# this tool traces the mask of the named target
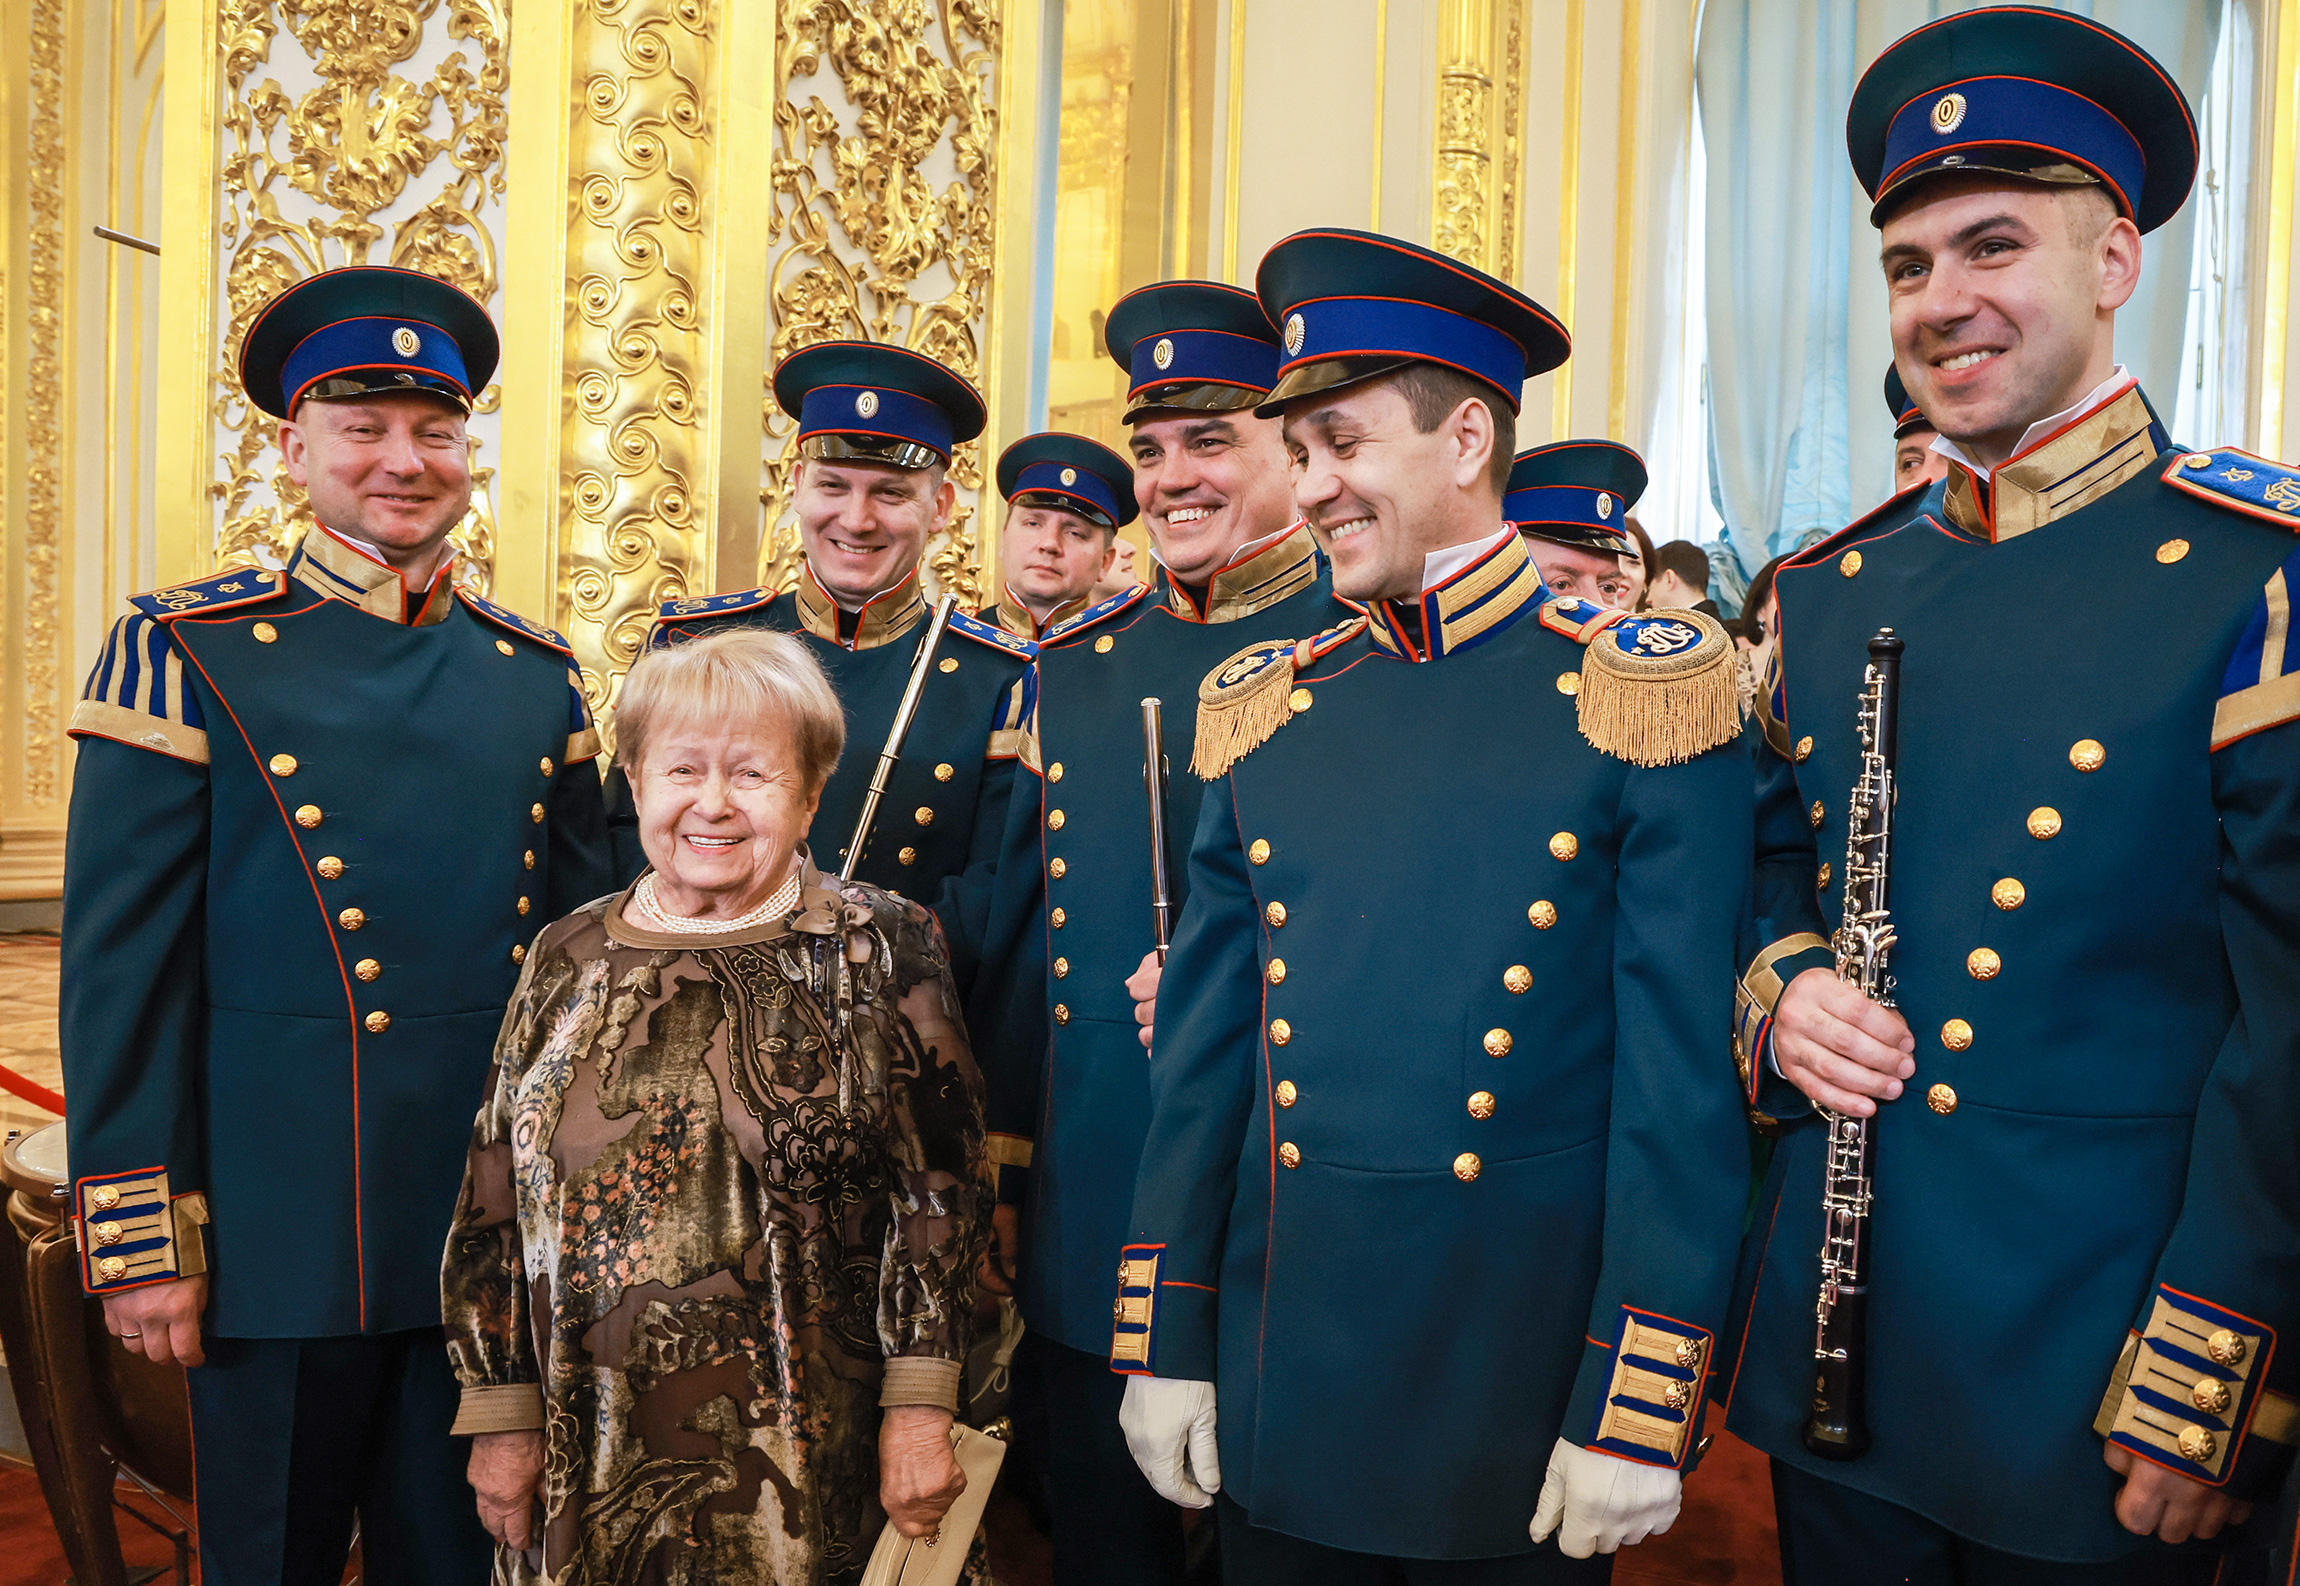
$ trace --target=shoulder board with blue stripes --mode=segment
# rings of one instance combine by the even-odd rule
[[[2165,482],[2191,495],[2246,514],[2300,530],[2300,469],[2233,448],[2185,453],[2169,464],[2162,477]]]
[[[571,645],[567,639],[556,631],[531,622],[505,607],[465,590],[458,590],[458,594],[475,612],[501,626],[568,656],[572,655]]]
[[[1038,653],[1038,644],[1013,634],[995,624],[954,609],[948,623],[948,630],[1009,653],[1024,661],[1034,661]]]
[[[712,596],[686,598],[663,603],[658,610],[658,623],[674,623],[704,617],[715,617],[755,610],[768,606],[777,598],[777,591],[767,588],[753,589]]]
[[[205,579],[131,596],[129,603],[148,616],[162,620],[194,612],[206,613],[243,605],[280,595],[286,588],[285,572],[242,568],[219,574]]]
[[[1113,614],[1126,610],[1150,594],[1150,585],[1138,585],[1106,598],[1057,624],[1041,637],[1041,645],[1069,637]]]
[[[1298,643],[1294,658],[1297,671],[1348,643],[1366,630],[1370,623],[1369,615],[1353,603],[1342,602],[1351,606],[1355,614],[1341,622]]]
[[[1586,645],[1599,634],[1628,615],[1624,611],[1578,597],[1559,597],[1546,602],[1539,613],[1541,625]]]

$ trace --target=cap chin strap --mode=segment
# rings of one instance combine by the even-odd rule
[[[853,434],[818,433],[807,436],[800,446],[801,456],[817,460],[875,462],[911,471],[947,464],[947,459],[933,448],[915,443]]]
[[[414,393],[433,395],[445,400],[467,415],[472,411],[471,401],[462,390],[443,379],[428,378],[403,371],[348,372],[335,374],[313,382],[296,395],[290,406],[291,412],[305,401],[354,401],[380,396]]]

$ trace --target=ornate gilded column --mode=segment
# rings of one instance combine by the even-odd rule
[[[1432,247],[1514,284],[1519,274],[1518,176],[1522,130],[1526,0],[1440,0],[1438,11],[1438,61]]]

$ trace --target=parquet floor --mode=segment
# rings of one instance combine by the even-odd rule
[[[59,938],[46,933],[0,934],[0,1065],[55,1092],[62,1089],[57,1033]],[[13,1129],[29,1132],[55,1120],[55,1115],[8,1092],[0,1090],[0,1133]]]

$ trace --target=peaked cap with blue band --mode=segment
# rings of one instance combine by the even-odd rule
[[[1277,384],[1256,413],[1274,416],[1292,399],[1368,379],[1418,361],[1449,367],[1496,388],[1514,414],[1520,407],[1523,382],[1566,362],[1571,340],[1562,324],[1528,296],[1469,266],[1417,245],[1363,231],[1334,228],[1298,232],[1274,245],[1256,272],[1262,310],[1279,329],[1282,358]]]
[[[1637,546],[1621,526],[1648,484],[1647,470],[1634,450],[1613,441],[1584,439],[1547,444],[1518,453],[1510,473],[1503,505],[1503,519],[1532,537],[1603,555],[1641,555]]]
[[[1019,439],[1000,454],[995,479],[1002,498],[1017,506],[1042,505],[1079,515],[1103,527],[1117,528],[1133,522],[1138,512],[1130,464],[1114,450],[1086,437],[1062,432],[1044,432]]]
[[[2137,44],[2103,25],[2062,11],[2007,5],[1962,12],[1919,27],[1890,46],[1865,72],[1853,96],[1847,122],[1848,148],[1856,173],[1873,202],[1871,222],[1880,226],[1896,194],[1918,179],[1943,172],[1982,171],[2056,185],[2102,183],[2142,233],[2160,226],[2182,206],[2194,177],[2199,152],[2191,106],[2170,74]]]
[[[1152,284],[1125,295],[1110,310],[1103,327],[1106,351],[1129,375],[1125,422],[1157,408],[1227,413],[1250,408],[1265,399],[1276,382],[1279,357],[1277,334],[1254,293],[1218,282],[1183,280]]]
[[[953,447],[982,433],[986,406],[973,385],[934,359],[894,345],[842,339],[817,343],[786,356],[773,375],[773,392],[779,407],[798,422],[798,440],[802,456],[877,462],[913,470],[950,462]]]
[[[290,419],[298,402],[308,397],[347,398],[409,390],[436,391],[468,411],[495,371],[499,353],[498,335],[484,307],[458,288],[420,272],[389,266],[352,266],[318,273],[285,289],[261,311],[244,338],[240,360],[241,385],[257,408],[279,419]]]
[[[1935,426],[1908,394],[1895,366],[1888,364],[1883,387],[1885,400],[1895,425],[1894,436],[1897,441],[1919,430],[1934,430]]]

